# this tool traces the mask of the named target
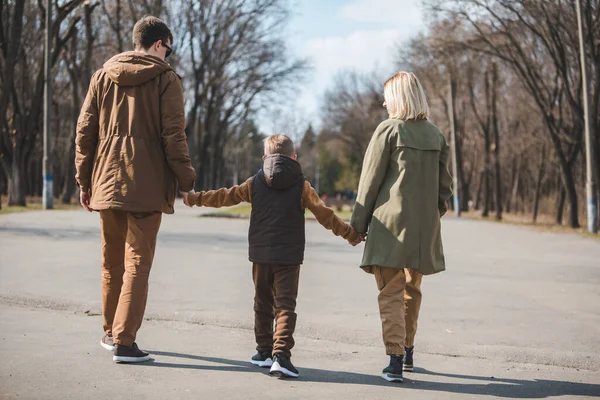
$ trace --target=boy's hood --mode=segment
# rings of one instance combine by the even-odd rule
[[[103,69],[114,83],[120,86],[139,86],[155,78],[164,72],[172,69],[169,64],[157,57],[134,51],[130,51],[116,55],[110,59],[104,64]]]
[[[291,158],[281,154],[274,154],[266,157],[263,164],[262,174],[258,175],[270,187],[280,190],[289,188],[304,178],[300,164]]]

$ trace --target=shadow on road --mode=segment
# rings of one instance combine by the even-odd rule
[[[545,398],[557,396],[589,396],[600,397],[600,384],[595,384],[548,380],[522,380],[455,374],[440,373],[418,368],[414,373],[405,374],[405,383],[400,385],[388,383],[375,374],[371,375],[350,372],[326,370],[300,367],[301,377],[293,382],[310,382],[383,386],[437,392],[443,392],[476,395],[487,395],[508,398]],[[266,375],[268,370],[252,366],[249,362],[222,358],[160,351],[149,351],[152,355],[187,359],[225,365],[207,365],[155,362],[145,363],[139,365],[166,368],[208,370],[215,371],[256,373]],[[486,383],[466,383],[434,382],[422,379],[428,376],[435,376],[457,380],[482,381]]]

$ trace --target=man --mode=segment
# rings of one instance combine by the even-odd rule
[[[164,60],[171,52],[172,34],[166,24],[156,17],[146,16],[136,23],[133,32],[134,51],[116,55],[94,74],[78,120],[76,142],[76,178],[81,190],[80,198],[82,206],[89,211],[100,211],[102,242],[102,312],[105,335],[101,341],[101,346],[113,352],[113,360],[119,362],[141,362],[149,359],[149,354],[140,350],[135,342],[136,334],[142,323],[147,299],[149,275],[154,255],[157,236],[163,213],[172,214],[177,182],[182,192],[193,193],[195,172],[190,163],[185,133],[184,103],[180,78]]]

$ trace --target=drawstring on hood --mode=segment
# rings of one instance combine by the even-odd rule
[[[111,80],[116,84],[123,87],[132,86],[139,86],[155,78],[159,75],[169,70],[172,70],[171,66],[164,61],[157,57],[145,54],[140,52],[131,51],[116,55],[110,59],[104,64],[103,69]]]
[[[289,188],[300,180],[304,179],[301,167],[299,163],[291,158],[281,154],[274,154],[266,157],[263,164],[263,168],[259,174],[259,177],[271,188],[280,190]]]

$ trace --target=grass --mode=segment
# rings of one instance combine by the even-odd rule
[[[9,206],[4,202],[8,199],[3,195],[2,200],[3,200],[2,207],[0,210],[0,215],[7,214],[23,212],[34,211],[39,211],[43,210],[42,200],[38,197],[28,197],[26,200],[26,206]],[[67,204],[63,204],[55,200],[54,203],[54,210],[78,210],[81,206],[77,203]]]
[[[557,225],[554,220],[554,217],[550,215],[539,214],[536,224],[532,222],[531,214],[525,214],[503,213],[502,220],[496,220],[494,211],[490,211],[489,218],[482,217],[480,211],[461,212],[461,216],[474,220],[521,226],[540,231],[547,232],[574,234],[578,234],[584,237],[600,240],[600,234],[592,234],[587,231],[587,219],[579,222],[583,225],[579,228],[572,228],[567,225]],[[452,210],[448,213],[452,216]]]
[[[215,211],[215,212],[203,215],[205,217],[223,217],[242,218],[246,218],[250,216],[251,212],[251,204],[243,204],[238,206],[230,208]],[[340,212],[334,208],[332,208],[341,219],[345,220],[349,220],[351,216],[352,212],[350,208],[344,207]],[[314,219],[314,215],[308,210],[306,210],[306,217],[310,219]]]
[[[552,216],[548,215],[539,215],[538,220],[536,224],[532,223],[530,214],[515,214],[503,213],[503,220],[497,221],[493,213],[487,218],[481,217],[481,212],[472,211],[470,212],[464,212],[460,215],[468,219],[493,222],[512,225],[516,225],[547,232],[563,233],[570,234],[578,234],[584,237],[600,240],[600,235],[588,233],[585,226],[577,229],[573,229],[565,225],[556,225]],[[220,217],[243,218],[249,218],[251,211],[251,204],[243,204],[235,207],[220,210],[216,210],[212,213],[203,215],[205,217]],[[332,207],[338,216],[344,220],[349,221],[352,213],[351,208],[346,205],[341,212]],[[307,210],[306,217],[311,219],[314,218],[313,214]],[[451,210],[448,215],[452,215]]]

